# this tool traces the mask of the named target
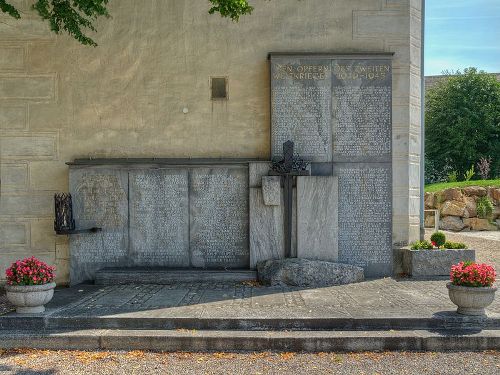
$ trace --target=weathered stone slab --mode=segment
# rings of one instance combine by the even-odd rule
[[[284,205],[274,206],[265,205],[262,192],[260,188],[250,188],[250,268],[254,269],[258,261],[273,259],[279,259],[284,258]]]
[[[335,166],[335,171],[339,179],[339,262],[353,264],[364,268],[366,276],[372,277],[392,275],[393,252],[392,247],[392,185],[391,166],[387,163],[340,163]]]
[[[274,159],[282,157],[282,144],[289,140],[295,141],[295,148],[297,153],[306,160],[316,162],[332,162],[331,97],[331,60],[312,55],[308,56],[287,56],[271,55],[271,103],[272,109],[271,154]]]
[[[262,187],[262,177],[268,175],[271,168],[271,162],[249,162],[249,187],[251,188]]]
[[[337,59],[332,62],[332,84],[333,98],[332,115],[333,137],[333,157],[336,162],[391,162],[392,124],[392,72],[391,59]]]
[[[318,287],[347,284],[351,283],[360,282],[364,280],[363,268],[351,265],[324,261],[288,258],[279,260],[270,260],[257,263],[258,278],[261,283],[268,285],[287,285],[305,287]]]
[[[191,260],[192,266],[203,268],[249,268],[248,219],[248,170],[244,167],[218,167],[216,168],[196,168],[191,171],[190,182],[190,242],[192,256]]]
[[[297,177],[297,258],[303,258],[330,261],[338,261],[338,177]]]
[[[281,176],[262,176],[262,189],[264,204],[272,206],[281,204]]]
[[[126,170],[93,168],[70,169],[70,191],[73,197],[73,212],[77,228],[84,228],[99,227],[104,228],[102,232],[71,235],[70,246],[71,261],[70,266],[70,281],[73,285],[86,280],[93,280],[96,271],[107,266],[129,266],[128,247],[128,174]]]
[[[414,277],[439,276],[449,276],[452,265],[457,264],[462,261],[475,261],[475,250],[467,249],[428,250],[417,250],[403,249],[403,269],[405,273]]]
[[[189,245],[188,171],[184,169],[131,171],[129,175],[130,213],[130,261],[133,265],[142,266],[190,267]]]

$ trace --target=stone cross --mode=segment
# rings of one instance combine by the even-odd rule
[[[309,176],[310,172],[307,168],[308,164],[297,156],[294,156],[294,142],[289,140],[283,144],[283,159],[278,161],[273,161],[269,175],[277,175],[281,176],[281,185],[283,186],[284,196],[284,216],[285,252],[285,257],[288,258],[292,257],[292,232],[293,210],[293,187],[296,176]]]

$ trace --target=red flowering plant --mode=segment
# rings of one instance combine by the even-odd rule
[[[461,262],[459,264],[451,266],[450,279],[453,285],[469,287],[491,287],[495,281],[496,274],[494,269],[492,266],[485,264],[478,264],[471,261]]]
[[[53,282],[55,278],[55,267],[50,266],[34,257],[30,257],[22,260],[18,260],[11,265],[6,271],[6,279],[8,285],[17,285],[21,286],[32,285],[41,285]]]

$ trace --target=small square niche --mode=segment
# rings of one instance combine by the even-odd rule
[[[227,77],[211,77],[210,79],[211,93],[211,100],[226,100],[228,99],[227,84],[228,82]]]

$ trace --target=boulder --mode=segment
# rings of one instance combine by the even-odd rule
[[[500,206],[494,206],[493,212],[492,214],[492,218],[495,219],[499,219],[500,217]]]
[[[487,189],[483,187],[477,186],[469,186],[462,189],[466,196],[476,196],[480,197],[488,195],[487,194]]]
[[[458,188],[450,188],[441,192],[441,197],[442,201],[463,201],[463,195],[460,189]]]
[[[352,265],[323,261],[294,258],[262,261],[257,263],[258,278],[260,282],[266,285],[285,285],[305,287],[321,287],[335,285],[340,285],[364,281],[364,272],[363,268]]]
[[[426,192],[424,196],[425,208],[426,209],[433,209],[435,206],[435,198],[436,198],[435,194],[430,192]]]
[[[464,199],[466,206],[467,215],[465,216],[472,217],[476,217],[477,215],[477,211],[476,198],[473,196],[469,197],[465,197]]]
[[[466,213],[466,203],[465,203],[461,201],[445,201],[440,210],[441,217],[442,216],[454,216],[463,217],[467,216]]]
[[[496,226],[490,223],[488,219],[472,218],[465,218],[463,221],[465,225],[470,227],[472,230],[481,231],[491,231],[498,230]]]
[[[447,216],[443,218],[442,217],[439,223],[439,228],[443,230],[458,231],[459,231],[463,230],[466,226],[460,217],[454,216]]]
[[[500,188],[496,188],[490,187],[489,190],[488,194],[494,201],[499,202],[500,202]]]
[[[496,225],[499,231],[500,229],[500,219],[497,219],[496,221]]]

